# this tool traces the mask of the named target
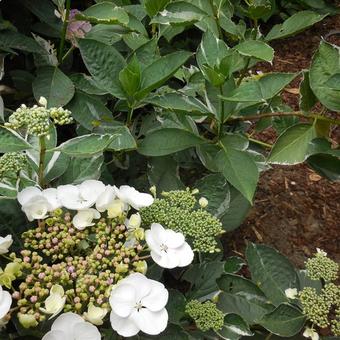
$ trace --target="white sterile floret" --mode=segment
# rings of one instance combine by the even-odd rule
[[[170,229],[164,229],[162,225],[156,223],[152,223],[150,230],[145,231],[145,238],[148,245],[151,251],[150,253],[153,260],[160,266],[164,268],[168,268],[183,267],[189,265],[193,260],[194,254],[189,244],[185,242],[185,238],[182,233],[176,232]]]
[[[75,228],[79,230],[82,230],[89,226],[96,224],[92,221],[95,219],[99,219],[101,216],[99,212],[95,209],[91,208],[88,209],[80,210],[73,218],[72,222]]]
[[[46,299],[44,304],[46,308],[40,308],[41,311],[47,314],[51,315],[49,319],[53,318],[62,311],[66,302],[66,295],[65,295],[63,287],[57,284],[51,287],[50,294]]]
[[[124,186],[120,186],[116,193],[116,194],[120,200],[129,205],[135,209],[138,210],[144,207],[147,207],[153,204],[154,200],[153,196],[149,194],[145,193],[142,193],[138,191],[134,188],[130,186],[126,185],[122,185]]]
[[[106,185],[105,189],[101,195],[100,195],[96,201],[96,208],[99,212],[103,212],[107,210],[110,205],[114,200],[116,197],[116,193],[115,188],[110,185]]]
[[[111,326],[118,334],[124,337],[130,337],[135,335],[140,331],[152,335],[160,334],[166,328],[168,320],[168,314],[165,308],[168,300],[168,292],[162,283],[147,278],[143,275],[139,273],[133,273],[113,287],[109,301],[112,309],[110,316]]]
[[[327,252],[326,252],[319,248],[316,248],[318,254],[319,254],[325,257],[327,256]]]
[[[11,246],[13,242],[12,235],[8,235],[5,237],[1,237],[0,235],[0,254],[4,254],[8,252],[10,247]]]
[[[287,298],[292,299],[296,299],[296,298],[298,294],[298,292],[296,288],[289,288],[285,290],[285,294]]]
[[[307,338],[311,338],[313,340],[319,340],[319,334],[314,330],[310,328],[306,327],[305,332],[304,330],[303,336]]]
[[[10,293],[6,291],[3,290],[1,284],[0,286],[0,319],[1,319],[6,316],[6,315],[9,311],[12,303],[12,298]]]
[[[41,340],[101,340],[101,335],[96,326],[92,325],[91,323],[87,322],[80,316],[72,312],[68,312],[61,315],[53,322],[51,329],[48,333],[47,332]]]
[[[97,307],[91,302],[88,306],[88,311],[83,314],[83,315],[85,319],[93,324],[98,326],[103,324],[103,320],[106,315],[108,311],[106,308]]]

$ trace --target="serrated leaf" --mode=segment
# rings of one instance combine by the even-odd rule
[[[129,22],[129,17],[126,11],[121,7],[116,6],[116,5],[111,2],[105,2],[99,3],[92,6],[86,9],[83,13],[85,15],[96,19],[103,20],[109,20],[111,25],[112,24],[120,24],[127,25]]]
[[[114,96],[121,99],[125,99],[125,94],[119,82],[119,72],[126,66],[126,62],[120,53],[113,47],[97,41],[88,39],[79,39],[79,47],[84,63],[94,79],[100,87],[106,90]]]
[[[243,42],[242,42],[234,47],[240,54],[245,56],[252,57],[269,62],[273,62],[272,61],[274,57],[274,49],[264,42],[263,41],[255,40],[247,40]]]
[[[39,101],[40,97],[46,97],[48,107],[60,107],[66,105],[72,98],[74,94],[75,90],[74,86],[71,80],[60,70],[57,67],[47,66],[37,70],[37,76],[34,80],[32,85],[33,87],[33,93],[36,100]]]
[[[32,146],[23,138],[15,131],[2,126],[0,126],[0,153],[13,152],[17,152],[32,149]]]
[[[207,142],[202,138],[196,135],[191,132],[185,130],[174,128],[164,128],[157,130],[153,131],[147,134],[143,141],[139,144],[138,152],[146,156],[162,156],[167,155],[193,147]]]
[[[308,156],[308,152],[309,144],[313,139],[317,137],[314,125],[303,123],[297,124],[290,127],[281,134],[273,147],[268,159],[268,162],[274,164],[287,164],[291,165],[300,163],[305,161]]]

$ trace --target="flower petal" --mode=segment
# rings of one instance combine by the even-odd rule
[[[138,210],[141,208],[149,206],[154,203],[154,199],[152,195],[145,193],[141,193],[134,188],[130,186],[126,185],[122,185],[124,186],[120,186],[119,190],[117,190],[117,195],[121,200],[130,205],[135,209]]]
[[[41,190],[39,188],[35,187],[27,187],[20,192],[18,193],[17,198],[20,204],[23,205],[30,201],[33,197],[42,195],[41,194]]]
[[[187,266],[192,263],[192,262],[194,258],[194,253],[190,246],[186,241],[181,247],[176,249],[176,250],[178,253],[179,262],[178,266],[181,267],[183,267]]]
[[[10,309],[12,302],[12,298],[10,293],[6,291],[3,291],[1,287],[0,302],[0,319],[4,317],[8,312]]]
[[[74,340],[101,340],[101,335],[97,327],[88,322],[80,322],[73,326],[74,330]]]
[[[128,276],[128,277],[124,279],[125,282],[134,287],[136,300],[134,300],[139,302],[139,301],[150,293],[152,286],[149,279],[144,275],[140,273],[133,273]]]
[[[140,330],[135,324],[129,317],[125,318],[123,318],[114,313],[114,311],[111,311],[110,316],[110,320],[112,328],[120,335],[124,337],[131,337],[137,334]]]
[[[160,267],[165,268],[172,269],[178,266],[179,266],[180,261],[179,257],[177,253],[170,249],[166,252],[162,252],[161,256],[157,253],[153,251],[150,252],[150,254],[155,263],[157,263]]]
[[[62,314],[53,322],[51,329],[52,331],[57,330],[62,331],[66,333],[70,336],[72,340],[74,339],[74,331],[75,325],[77,325],[82,322],[85,322],[83,318],[80,316],[74,313],[70,312]]]
[[[55,210],[61,207],[62,207],[62,205],[58,198],[57,193],[58,192],[56,188],[49,188],[42,191],[42,195],[46,198],[49,203],[51,207],[51,211]]]
[[[138,311],[133,312],[130,318],[140,329],[142,331],[147,334],[152,335],[157,335],[164,331],[167,326],[168,320],[168,314],[165,308],[164,308],[157,312],[153,312],[145,308],[143,308]]]
[[[126,317],[130,315],[137,301],[136,298],[136,292],[134,287],[127,283],[122,282],[112,288],[111,295],[109,301],[112,309],[115,313],[121,317]]]
[[[152,280],[150,280],[152,285],[152,287],[151,291],[147,296],[143,298],[141,302],[143,306],[154,312],[155,312],[159,311],[165,307],[168,301],[169,294],[162,283]]]
[[[12,235],[8,235],[5,237],[0,237],[0,254],[4,254],[8,252],[9,249],[13,242]]]
[[[61,330],[52,330],[47,333],[46,333],[42,339],[43,340],[73,340],[73,338],[72,338],[65,332]]]
[[[108,207],[112,202],[115,199],[116,195],[114,188],[112,186],[108,185],[107,187],[106,185],[105,191],[100,195],[96,201],[96,208],[99,212],[103,212],[107,210]]]
[[[173,248],[177,248],[183,245],[185,241],[185,238],[183,234],[179,232],[176,232],[170,229],[167,229],[164,231],[165,235],[165,243],[168,247]]]
[[[106,188],[103,182],[96,180],[86,180],[80,184],[79,189],[81,197],[85,199],[86,200],[92,200],[96,201],[100,195],[104,192]]]

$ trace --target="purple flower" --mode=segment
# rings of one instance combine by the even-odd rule
[[[92,26],[89,22],[85,21],[80,21],[75,18],[77,14],[81,13],[80,11],[76,9],[72,9],[71,11],[70,9],[69,21],[67,29],[66,38],[72,42],[74,45],[76,41],[76,38],[84,38],[86,33],[87,33],[91,30]]]

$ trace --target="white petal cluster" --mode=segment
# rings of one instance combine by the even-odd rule
[[[124,185],[119,188],[110,185],[106,185],[102,182],[97,180],[87,180],[78,185],[62,185],[57,188],[53,188],[42,190],[37,187],[28,187],[18,193],[18,200],[29,221],[46,218],[48,214],[58,208],[65,208],[71,210],[76,210],[77,212],[73,219],[73,223],[76,228],[81,230],[94,224],[93,220],[100,218],[100,213],[107,211],[109,218],[115,218],[120,216],[131,207],[137,210],[152,204],[154,200],[152,195],[145,193],[141,193],[131,186]]]
[[[168,314],[165,308],[168,300],[168,293],[163,284],[147,278],[143,275],[138,273],[133,273],[113,287],[109,301],[112,309],[110,316],[111,326],[118,334],[124,337],[130,337],[135,335],[140,331],[152,335],[160,334],[166,328],[168,320]]]
[[[0,235],[0,254],[4,254],[8,252],[10,247],[11,246],[13,242],[12,235],[8,235],[5,237],[1,237]]]
[[[310,328],[306,327],[305,332],[304,330],[303,336],[307,338],[311,338],[313,340],[319,340],[319,334],[314,330]]]
[[[47,314],[51,314],[50,319],[51,319],[61,312],[64,307],[66,300],[66,295],[65,295],[63,287],[59,285],[53,285],[50,291],[50,294],[45,301],[45,308],[40,308],[41,311]]]
[[[9,311],[12,303],[12,298],[10,293],[6,291],[3,290],[1,284],[0,286],[0,319],[4,318]]]
[[[285,294],[288,299],[296,299],[298,294],[298,292],[296,288],[289,288],[285,290]]]
[[[80,316],[72,312],[68,312],[61,315],[53,322],[51,329],[48,333],[47,332],[41,340],[100,340],[101,338],[100,332],[98,331],[97,327],[86,321]]]
[[[145,238],[148,245],[151,251],[151,256],[154,261],[161,267],[171,269],[177,267],[183,267],[189,265],[193,261],[194,255],[193,251],[190,246],[185,240],[183,233],[176,232],[170,229],[164,229],[162,225],[156,223],[152,223],[150,230],[145,231]]]

